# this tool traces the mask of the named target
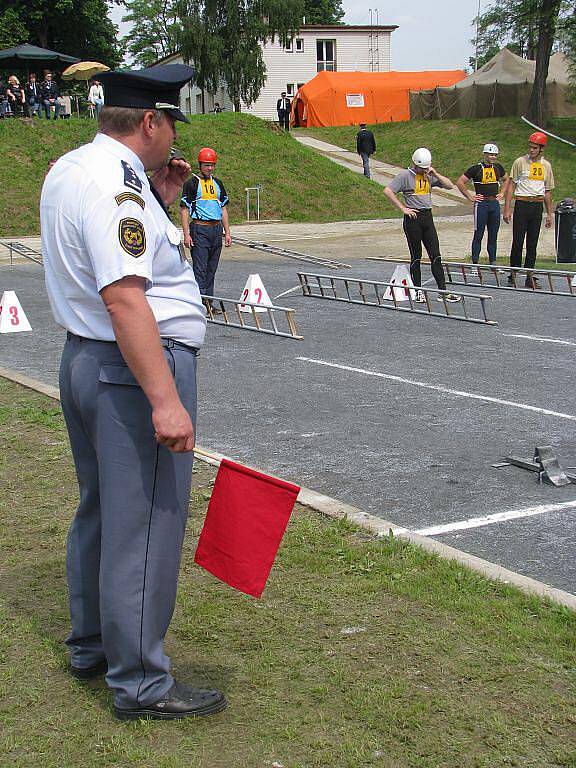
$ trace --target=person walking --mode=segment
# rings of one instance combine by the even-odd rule
[[[473,264],[478,264],[485,230],[488,230],[487,246],[488,256],[490,265],[495,265],[497,258],[497,240],[501,217],[500,202],[503,198],[508,182],[508,176],[504,168],[497,160],[499,153],[499,147],[493,143],[486,143],[483,148],[483,160],[471,166],[458,178],[456,185],[462,195],[474,205],[474,233],[471,249],[471,259]],[[474,193],[470,192],[466,187],[471,180],[474,186]]]
[[[365,123],[359,124],[360,130],[357,134],[356,141],[357,152],[361,157],[363,164],[363,172],[365,177],[371,178],[369,164],[370,156],[376,152],[376,144],[373,132],[368,129],[367,128]]]
[[[103,675],[114,694],[114,715],[119,719],[168,719],[212,714],[226,707],[226,700],[218,690],[196,690],[174,680],[163,644],[175,606],[179,567],[188,511],[195,432],[197,355],[204,339],[206,319],[192,269],[179,250],[181,234],[168,217],[166,206],[179,197],[190,167],[183,159],[168,160],[176,134],[175,121],[189,122],[178,107],[180,90],[194,75],[193,68],[183,65],[166,65],[143,70],[105,72],[106,99],[95,140],[62,156],[45,177],[40,208],[46,286],[54,318],[67,332],[60,370],[60,395],[79,483],[80,503],[68,535],[67,556],[71,632],[66,642],[71,652],[69,672],[80,681]]]
[[[229,201],[223,182],[213,175],[217,161],[217,154],[212,148],[204,147],[198,152],[199,175],[194,174],[190,180],[185,183],[180,204],[180,214],[185,246],[191,250],[192,264],[201,295],[206,296],[214,296],[215,277],[221,253],[223,234],[225,246],[229,247],[232,243],[227,206]]]
[[[396,208],[404,213],[403,226],[410,253],[410,273],[414,286],[421,288],[421,264],[423,243],[430,259],[432,272],[438,288],[442,291],[446,291],[446,282],[442,263],[438,237],[433,218],[431,189],[435,187],[452,189],[453,185],[449,178],[443,176],[432,167],[432,156],[429,149],[423,147],[416,149],[412,156],[412,166],[400,172],[385,188],[384,193]],[[457,302],[461,300],[460,296],[450,293],[437,296],[439,301]],[[427,299],[423,290],[416,290],[415,302],[425,303]],[[397,196],[401,193],[405,199],[403,204]]]
[[[506,192],[503,217],[505,222],[513,224],[513,238],[510,255],[510,264],[512,270],[508,278],[508,285],[517,286],[515,269],[522,266],[522,254],[525,240],[526,248],[524,267],[529,270],[535,267],[537,248],[543,215],[544,205],[546,209],[545,228],[551,228],[553,221],[552,191],[555,185],[551,164],[542,156],[547,143],[547,135],[540,131],[536,131],[528,138],[528,153],[516,159],[513,164]],[[524,284],[526,288],[536,289],[540,287],[536,277],[528,270]],[[513,196],[515,200],[513,216],[511,212],[511,202]]]
[[[284,130],[289,131],[290,126],[290,122],[291,100],[287,97],[286,92],[282,92],[280,97],[277,101],[276,110],[277,108],[278,120],[280,125]]]

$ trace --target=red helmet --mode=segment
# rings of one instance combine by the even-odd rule
[[[199,163],[217,163],[217,153],[212,149],[207,147],[205,147],[199,150],[198,159],[197,157]]]
[[[538,131],[531,134],[529,138],[529,143],[536,144],[542,146],[547,146],[547,135],[542,132]]]

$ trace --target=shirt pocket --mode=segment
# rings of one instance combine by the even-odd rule
[[[186,262],[186,255],[182,239],[182,234],[180,231],[172,222],[168,221],[166,226],[165,235],[171,247],[176,249],[181,262]]]

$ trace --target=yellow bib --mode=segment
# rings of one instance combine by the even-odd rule
[[[483,167],[482,183],[485,184],[493,183],[497,183],[497,179],[494,167],[493,166],[489,167]]]
[[[529,180],[544,181],[545,177],[544,166],[539,162],[531,162],[530,167]]]
[[[201,198],[204,200],[217,200],[217,194],[215,185],[212,179],[200,179],[202,193]]]
[[[414,191],[414,195],[426,195],[430,193],[430,183],[428,177],[420,174],[415,174]]]

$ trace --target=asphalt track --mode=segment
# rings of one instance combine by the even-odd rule
[[[575,534],[576,486],[560,488],[537,484],[536,475],[517,468],[494,469],[490,466],[509,453],[530,457],[536,444],[552,444],[564,466],[576,466],[576,427],[574,299],[493,291],[491,314],[500,326],[493,328],[307,298],[294,293],[277,302],[296,309],[298,329],[306,338],[299,342],[209,325],[206,345],[200,359],[198,442],[202,445],[334,497],[407,528],[431,535],[440,541],[576,594]],[[53,322],[44,290],[42,267],[29,264],[0,268],[0,290],[15,290],[33,326],[33,333],[0,336],[0,364],[55,386],[63,333]],[[236,247],[217,273],[218,294],[238,298],[249,274],[259,272],[271,297],[297,285],[296,271],[326,271]],[[331,240],[292,241],[284,247],[335,257],[353,256],[350,274],[387,280],[395,265],[367,261]],[[434,526],[450,526],[438,533]]]

